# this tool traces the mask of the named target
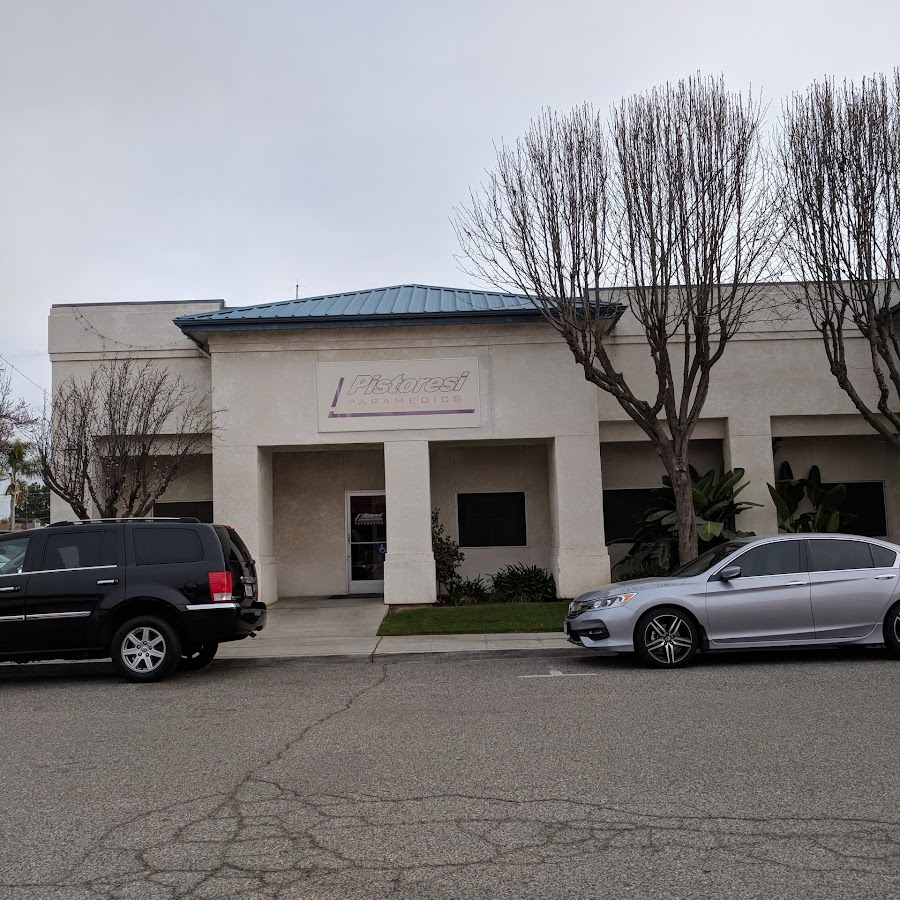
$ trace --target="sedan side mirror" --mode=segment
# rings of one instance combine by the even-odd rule
[[[729,581],[733,579],[741,577],[741,566],[726,566],[719,574],[720,579],[724,581]]]

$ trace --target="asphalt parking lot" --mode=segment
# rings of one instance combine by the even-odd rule
[[[900,665],[881,650],[847,650],[709,657],[688,670],[669,672],[641,670],[626,659],[601,657],[435,658],[379,663],[275,661],[262,665],[236,661],[150,686],[127,685],[105,665],[5,667],[0,672],[2,703],[0,802],[0,898],[11,900],[174,900],[178,898],[582,897],[589,898],[900,898],[900,730],[897,723]]]

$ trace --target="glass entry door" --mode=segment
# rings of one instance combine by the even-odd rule
[[[347,497],[347,516],[349,593],[384,593],[384,561],[387,549],[386,542],[386,506],[384,492],[348,492]]]

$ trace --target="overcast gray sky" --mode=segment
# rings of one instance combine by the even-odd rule
[[[732,89],[760,88],[776,114],[781,98],[825,73],[856,78],[900,63],[900,4],[895,0],[764,0],[754,3],[580,0],[501,2],[497,0],[368,0],[0,0],[0,353],[39,385],[49,385],[45,323],[50,303],[224,298],[230,306],[290,298],[299,279],[301,296],[410,282],[466,287],[470,282],[453,261],[457,247],[448,216],[493,159],[492,141],[518,136],[544,104],[564,109],[586,100],[603,107],[625,94],[698,71],[724,75]],[[13,372],[14,387],[34,403],[39,390]]]

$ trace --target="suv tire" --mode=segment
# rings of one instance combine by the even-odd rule
[[[212,641],[191,647],[186,649],[181,658],[179,666],[182,670],[191,671],[201,670],[210,664],[217,652],[219,644]]]
[[[176,630],[164,619],[151,615],[141,615],[128,620],[117,630],[112,640],[110,651],[113,662],[126,679],[133,682],[152,682],[160,680],[175,670],[181,658],[181,640]]]
[[[643,664],[656,668],[674,668],[688,665],[696,655],[700,647],[700,630],[695,620],[681,609],[669,606],[662,606],[651,610],[644,614],[637,623],[634,642],[636,651]]]

